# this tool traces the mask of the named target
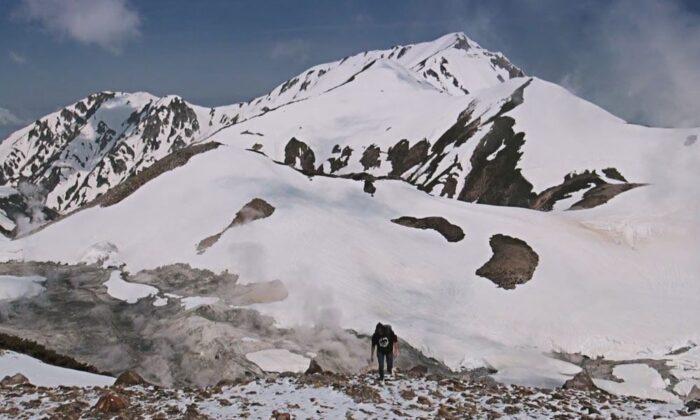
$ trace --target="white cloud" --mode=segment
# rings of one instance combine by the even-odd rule
[[[37,23],[50,32],[62,37],[66,37],[85,44],[95,44],[115,53],[119,52],[126,42],[138,36],[141,23],[141,18],[137,11],[128,4],[128,0],[21,0],[15,15],[28,21]]]
[[[282,41],[275,43],[270,51],[270,57],[274,59],[292,59],[299,62],[307,62],[310,56],[311,44],[307,41],[296,39]]]
[[[9,52],[9,56],[10,60],[17,64],[23,64],[27,62],[26,57],[14,51],[10,50]]]
[[[8,127],[20,125],[23,121],[16,116],[12,112],[5,108],[0,108],[0,127]]]

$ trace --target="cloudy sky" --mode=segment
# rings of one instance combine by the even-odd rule
[[[353,1],[297,0],[293,1],[157,0],[1,0],[0,5],[0,134],[99,90],[148,91],[159,95],[175,93],[194,103],[209,106],[233,103],[264,94],[276,85],[312,65],[357,52],[434,39],[447,32],[464,32],[486,48],[502,52],[528,73],[560,84],[631,122],[665,126],[700,126],[700,0],[624,0],[374,1]]]

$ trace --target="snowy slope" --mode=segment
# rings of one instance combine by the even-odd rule
[[[139,110],[109,151],[74,159],[67,155],[53,161],[45,173],[31,168],[32,156],[49,156],[41,149],[24,149],[29,130],[13,134],[13,152],[3,149],[5,176],[24,170],[66,180],[83,179],[82,187],[72,191],[68,180],[57,183],[46,202],[64,211],[77,208],[169,154],[179,138],[187,143],[216,142],[223,145],[195,156],[185,165],[165,171],[113,205],[87,207],[22,239],[0,241],[0,255],[21,256],[26,260],[82,261],[109,243],[109,260],[123,262],[129,272],[179,262],[213,270],[240,273],[242,282],[282,281],[290,294],[284,301],[256,306],[282,325],[312,324],[330,319],[343,327],[366,331],[379,320],[389,321],[403,338],[454,368],[493,365],[503,381],[550,386],[560,384],[578,368],[544,357],[541,352],[564,351],[619,358],[660,357],[683,345],[700,342],[696,319],[700,319],[697,208],[700,147],[689,139],[700,134],[700,129],[658,129],[630,125],[553,84],[524,76],[501,56],[485,51],[463,35],[453,34],[429,43],[365,53],[313,68],[253,102],[208,111],[171,98],[159,99],[136,95],[151,106],[132,101]],[[540,258],[531,281],[507,291],[475,273],[493,255],[489,240],[498,233],[524,240]],[[439,216],[464,230],[465,239],[450,244],[435,231],[413,229],[390,222],[401,216]],[[277,209],[271,217],[224,230],[244,204],[261,197]],[[83,131],[107,119],[104,106],[129,98],[118,93],[85,120]],[[196,244],[222,231],[218,241],[200,253]],[[175,115],[195,115],[184,124],[175,123]],[[58,147],[49,140],[42,148]],[[74,162],[89,162],[85,170]]]
[[[171,153],[192,143],[206,140],[211,134],[224,127],[262,115],[287,104],[317,96],[351,82],[355,77],[382,60],[394,62],[422,83],[448,95],[463,95],[470,90],[496,85],[511,77],[523,75],[502,54],[486,51],[462,34],[450,34],[431,42],[397,47],[387,50],[366,52],[334,62],[317,66],[277,87],[267,95],[248,102],[216,108],[204,108],[193,105],[174,95],[161,98],[143,92],[131,94],[126,93],[100,92],[47,116],[12,134],[0,146],[0,184],[17,185],[21,180],[42,186],[47,207],[62,213],[77,209],[116,185]]]
[[[331,313],[340,325],[364,331],[378,320],[388,320],[403,337],[454,367],[492,364],[507,376],[509,368],[521,369],[524,356],[530,369],[539,369],[537,384],[563,382],[562,368],[545,361],[538,351],[557,350],[615,357],[661,356],[676,346],[700,340],[695,321],[700,315],[697,299],[700,286],[692,277],[695,261],[691,251],[696,239],[688,232],[661,229],[634,246],[606,239],[580,221],[586,212],[543,213],[524,209],[478,205],[431,197],[400,181],[385,181],[373,197],[363,192],[359,182],[321,177],[310,179],[259,154],[225,146],[194,158],[188,165],[158,177],[115,206],[89,208],[20,241],[26,260],[77,261],[92,241],[107,240],[117,246],[130,271],[177,262],[240,273],[245,283],[281,279],[290,291],[286,301],[257,306],[284,325],[314,323]],[[533,281],[508,292],[473,273],[490,257],[489,237],[500,232],[526,240],[541,257]],[[229,230],[204,254],[196,253],[197,242],[226,226],[234,213],[253,197],[262,197],[278,209],[272,217]],[[450,244],[435,232],[407,229],[389,221],[402,215],[442,216],[466,230],[465,240]],[[673,227],[671,218],[663,226]]]
[[[96,386],[111,386],[115,379],[111,377],[54,366],[50,365],[26,355],[10,351],[0,350],[0,378],[2,378],[20,373],[26,377],[33,385],[46,387],[71,386],[87,387]]]

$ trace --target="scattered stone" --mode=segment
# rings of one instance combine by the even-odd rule
[[[410,388],[403,388],[399,393],[399,394],[403,399],[408,400],[413,400],[416,396],[415,392]]]
[[[424,396],[418,396],[417,400],[415,401],[419,404],[427,406],[431,406],[432,404],[431,400],[428,398]]]
[[[100,397],[98,401],[94,407],[94,411],[95,410],[102,413],[116,413],[128,408],[129,404],[126,398],[115,392],[109,391]]]
[[[184,420],[207,420],[211,418],[207,416],[200,413],[197,409],[195,404],[191,404],[189,405],[188,405],[184,415]]]
[[[279,412],[275,410],[272,414],[272,419],[277,420],[291,420],[291,416],[289,413],[283,412]]]

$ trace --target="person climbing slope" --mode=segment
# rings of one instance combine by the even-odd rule
[[[398,338],[392,329],[390,325],[384,325],[378,322],[371,340],[371,349],[370,362],[374,357],[375,348],[377,357],[379,377],[380,381],[384,379],[384,366],[386,360],[387,374],[392,375],[393,364],[394,358],[398,356],[399,352],[399,345]]]

